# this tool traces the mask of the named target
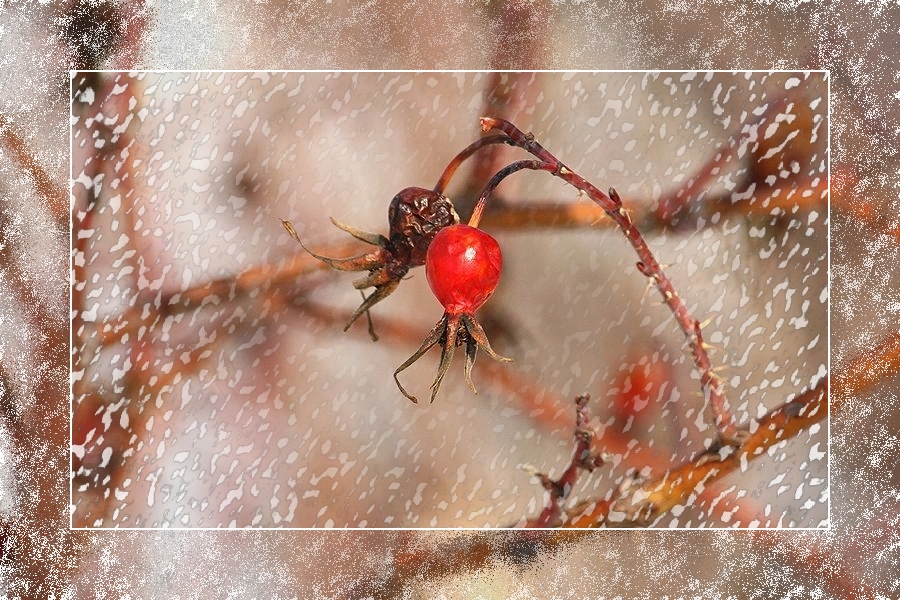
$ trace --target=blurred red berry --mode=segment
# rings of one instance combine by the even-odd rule
[[[617,422],[627,431],[630,419],[644,420],[651,415],[650,405],[658,400],[672,377],[669,365],[660,359],[633,351],[617,376],[612,387],[613,397],[613,411]]]

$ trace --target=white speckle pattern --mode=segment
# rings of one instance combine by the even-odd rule
[[[520,524],[540,512],[545,492],[519,464],[557,477],[571,456],[573,397],[590,392],[596,433],[617,448],[614,461],[579,479],[572,501],[600,497],[622,483],[628,468],[657,470],[702,451],[713,430],[682,334],[634,266],[636,258],[620,233],[582,229],[498,233],[506,266],[499,291],[481,313],[496,321],[498,345],[516,360],[506,371],[496,371],[483,356],[476,365],[477,396],[464,385],[459,357],[434,405],[412,405],[401,396],[390,376],[441,314],[419,269],[371,313],[381,341],[369,340],[363,319],[344,334],[342,321],[359,300],[348,276],[318,269],[284,282],[257,276],[259,265],[283,266],[304,251],[284,232],[279,219],[289,219],[311,250],[347,241],[328,218],[386,234],[388,201],[402,186],[431,186],[451,157],[479,135],[478,118],[485,111],[480,74],[198,73],[116,75],[85,92],[73,106],[74,181],[77,284],[75,403],[75,470],[72,478],[73,524],[90,527],[490,527]],[[721,75],[633,74],[544,74],[510,118],[584,177],[649,210],[689,181],[733,134],[740,147],[695,193],[698,198],[720,197],[723,209],[682,226],[648,233],[648,241],[703,330],[739,424],[757,418],[822,377],[827,351],[827,221],[824,210],[790,209],[741,184],[755,166],[747,161],[766,138],[783,145],[810,131],[796,128],[790,108],[766,128],[753,131],[755,116],[785,89],[823,96],[824,84],[813,73],[800,82],[781,74]],[[756,526],[817,526],[827,521],[827,428],[822,426],[740,467],[740,471],[653,524],[659,527],[751,526],[732,505],[760,507]],[[615,398],[631,389],[616,382],[634,351],[667,373],[630,419],[620,420]],[[539,201],[588,202],[547,174],[524,172],[508,179],[497,193],[517,205]],[[814,161],[776,168],[773,182],[826,176],[824,100],[814,110]],[[434,353],[404,374],[404,385],[423,394],[433,376]],[[771,203],[771,209],[750,217],[723,207],[746,201]],[[91,194],[96,195],[89,223],[84,219]],[[447,193],[456,200],[462,189],[452,183]],[[729,509],[709,500],[725,494]]]

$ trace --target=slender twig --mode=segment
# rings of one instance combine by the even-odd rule
[[[98,324],[101,345],[110,345],[118,342],[125,333],[132,332],[147,322],[148,318],[156,318],[160,315],[173,315],[196,309],[215,298],[226,299],[230,301],[239,300],[270,286],[285,286],[296,285],[306,276],[326,269],[327,265],[305,253],[295,255],[282,259],[275,263],[264,263],[251,266],[237,274],[202,282],[183,290],[165,291],[159,296],[159,315],[145,315],[145,303],[139,303],[123,313]],[[356,243],[340,243],[329,247],[325,251],[338,253],[347,252],[356,247]]]
[[[575,450],[569,464],[558,479],[554,480],[542,473],[535,473],[543,486],[549,493],[548,502],[539,517],[533,521],[528,523],[528,527],[551,527],[557,525],[562,510],[562,506],[577,481],[578,475],[581,470],[592,471],[606,462],[608,458],[603,454],[592,453],[594,434],[589,424],[591,416],[587,405],[591,397],[587,394],[576,397],[576,422],[574,436],[576,443]]]
[[[64,188],[54,183],[48,172],[38,162],[28,148],[25,140],[14,128],[4,114],[0,113],[0,141],[5,148],[9,150],[11,155],[34,182],[35,188],[45,202],[45,206],[56,222],[61,224],[66,223],[69,214],[68,207],[68,198]]]
[[[552,154],[535,141],[533,135],[524,133],[508,121],[483,116],[481,123],[484,130],[498,129],[508,135],[513,142],[540,159],[541,165],[522,167],[547,170],[588,195],[596,203],[612,218],[623,232],[640,259],[636,266],[641,273],[655,282],[665,302],[673,313],[690,344],[692,357],[700,375],[702,385],[715,418],[715,423],[719,439],[724,443],[736,446],[741,444],[741,434],[727,408],[723,381],[714,372],[703,342],[699,321],[693,318],[684,302],[677,293],[671,281],[666,275],[628,213],[623,209],[621,199],[613,189],[608,195],[567,167]],[[478,215],[481,200],[475,210]]]
[[[524,169],[541,170],[552,172],[556,169],[555,165],[544,161],[532,160],[521,160],[513,163],[505,167],[496,173],[488,182],[478,200],[468,223],[472,227],[478,227],[488,199],[496,187],[508,176],[516,172]]]
[[[507,144],[512,145],[509,137],[503,134],[497,134],[482,137],[472,143],[454,157],[448,164],[434,187],[434,191],[443,195],[450,180],[462,163],[480,149],[493,144]]]
[[[474,205],[475,198],[480,191],[484,181],[508,162],[508,153],[499,144],[512,145],[508,137],[502,134],[489,141],[478,140],[450,163],[435,190],[442,194],[458,166],[478,149],[486,148],[479,159],[467,173],[463,180],[458,184],[454,199],[454,203],[460,214],[468,214]],[[505,118],[512,118],[526,107],[535,105],[541,86],[534,81],[543,76],[539,73],[502,73],[494,72],[489,75],[487,84],[483,94],[483,101],[486,113]],[[494,52],[509,50],[495,46]]]

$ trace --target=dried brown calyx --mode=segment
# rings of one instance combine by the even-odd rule
[[[345,331],[361,316],[369,311],[375,305],[393,292],[410,268],[423,265],[428,247],[438,231],[447,226],[459,223],[459,217],[449,199],[438,192],[422,188],[411,187],[401,190],[391,201],[388,212],[389,228],[389,237],[356,229],[332,219],[334,225],[363,242],[378,247],[374,251],[353,257],[341,258],[326,257],[315,253],[305,246],[290,221],[282,220],[284,228],[308,252],[334,269],[344,271],[369,271],[368,275],[354,282],[354,287],[360,290],[375,287],[374,291],[366,297],[353,314],[345,327]],[[369,331],[374,341],[378,339],[369,318]]]

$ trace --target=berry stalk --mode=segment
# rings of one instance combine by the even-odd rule
[[[434,188],[434,193],[443,194],[450,180],[462,163],[480,149],[487,146],[500,143],[511,145],[515,145],[507,135],[503,134],[495,134],[480,138],[468,146],[460,152],[448,163]]]

